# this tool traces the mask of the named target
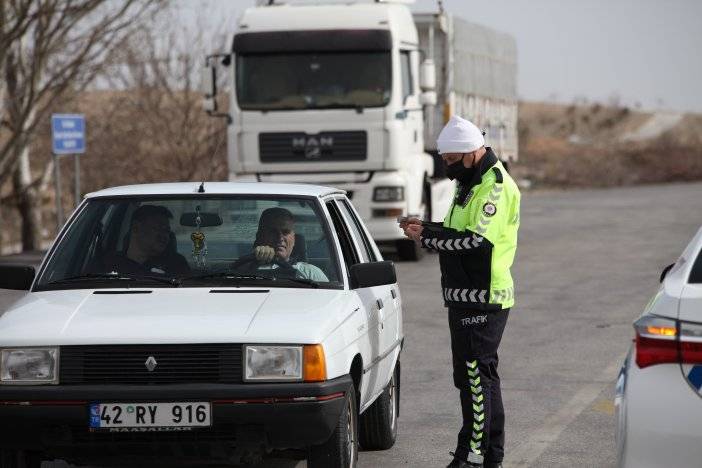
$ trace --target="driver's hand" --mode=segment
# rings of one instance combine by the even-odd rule
[[[263,245],[255,247],[254,252],[257,261],[262,264],[266,264],[271,263],[275,256],[275,251],[273,247]]]

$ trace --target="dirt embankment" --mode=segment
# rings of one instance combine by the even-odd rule
[[[513,166],[516,178],[529,180],[533,187],[605,187],[652,183],[702,180],[702,115],[665,112],[647,113],[632,110],[625,107],[605,107],[598,104],[575,106],[535,103],[520,103],[519,113],[520,161]]]

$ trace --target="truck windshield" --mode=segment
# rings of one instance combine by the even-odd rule
[[[306,109],[383,107],[389,102],[391,94],[391,52],[375,52],[286,53],[246,54],[237,56],[236,88],[239,107],[244,110],[285,110]]]
[[[259,286],[280,287],[341,288],[339,265],[328,226],[320,211],[319,202],[313,198],[274,196],[182,196],[161,197],[149,196],[90,199],[51,253],[50,260],[40,275],[34,290],[145,287]]]

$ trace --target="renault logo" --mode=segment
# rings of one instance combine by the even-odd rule
[[[157,365],[157,362],[154,356],[149,356],[146,361],[145,364],[146,367],[149,372],[153,372]]]

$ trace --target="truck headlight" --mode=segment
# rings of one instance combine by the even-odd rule
[[[245,358],[244,381],[301,381],[303,378],[302,362],[303,350],[303,346],[273,346],[249,345],[245,347]]]
[[[375,187],[373,194],[373,201],[378,202],[388,202],[403,201],[405,197],[404,196],[404,187],[400,186],[388,186],[386,187]]]
[[[58,348],[7,348],[0,351],[0,384],[23,384],[27,385],[38,384],[58,384],[58,361],[59,353]]]

